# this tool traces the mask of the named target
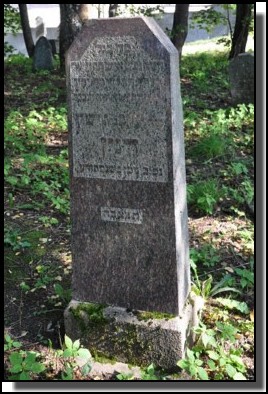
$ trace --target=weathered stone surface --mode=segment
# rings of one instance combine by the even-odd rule
[[[46,36],[47,31],[46,33],[45,25],[42,18],[41,17],[37,17],[36,20],[35,37],[37,41],[41,36]]]
[[[37,42],[35,48],[33,62],[33,66],[34,70],[48,70],[53,69],[53,58],[51,45],[48,40],[44,37],[40,37]]]
[[[102,380],[102,379],[107,380],[115,380],[117,375],[120,374],[129,375],[133,377],[133,379],[138,380],[136,379],[141,379],[141,371],[139,367],[131,367],[126,364],[127,363],[116,362],[112,364],[103,363],[97,362],[96,361],[93,365],[91,370],[89,374],[89,377],[95,380],[99,379]]]
[[[101,303],[134,309],[178,314],[182,311],[189,289],[188,237],[185,180],[184,148],[177,51],[158,25],[148,18],[112,18],[88,21],[68,51],[66,64],[69,105],[71,196],[72,242],[73,266],[73,296],[75,300]]]
[[[229,68],[229,73],[232,99],[235,104],[242,103],[254,103],[255,97],[255,69],[254,54],[248,53],[244,53],[239,55],[230,61]]]
[[[165,369],[174,369],[179,359],[184,358],[185,348],[187,343],[187,339],[190,340],[190,330],[192,322],[192,306],[190,303],[186,306],[182,317],[178,317],[163,315],[160,319],[158,314],[155,319],[152,313],[129,311],[124,308],[114,307],[104,307],[87,303],[81,303],[73,300],[69,305],[64,314],[66,334],[74,339],[80,339],[82,344],[90,350],[93,356],[95,352],[120,361],[141,366],[147,366],[152,363]]]

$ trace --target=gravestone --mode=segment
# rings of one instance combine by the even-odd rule
[[[55,39],[50,39],[48,40],[51,46],[52,53],[53,57],[57,54],[56,41]]]
[[[188,254],[188,239],[182,107],[179,82],[178,53],[174,46],[154,20],[139,17],[127,19],[119,18],[92,20],[85,24],[67,53],[66,63],[70,137],[69,146],[71,183],[72,252],[73,260],[73,300],[65,313],[66,334],[79,337],[83,334],[82,343],[117,356],[123,361],[131,362],[125,333],[135,327],[138,337],[132,338],[132,355],[136,352],[137,359],[145,363],[153,360],[163,367],[172,366],[183,353],[188,325],[191,319],[191,307],[185,305],[189,290],[190,278]],[[103,312],[104,320],[107,324],[99,339],[101,327],[89,324],[90,316],[85,315],[87,308],[83,303],[95,303],[109,305]],[[169,321],[158,319],[148,324],[136,318],[134,310],[165,314],[169,314]],[[85,320],[83,324],[90,327],[87,339],[80,329],[82,325],[75,321],[75,316]],[[147,350],[139,344],[149,342],[154,349]]]
[[[254,103],[255,97],[255,69],[254,54],[250,53],[242,53],[230,61],[229,68],[229,74],[231,89],[231,93],[232,99],[234,104],[245,103]]]
[[[37,18],[36,16],[36,20],[35,37],[36,41],[41,37],[46,35],[47,31],[46,33],[45,25],[42,18],[38,16]]]
[[[35,46],[35,48],[33,60],[33,69],[36,70],[49,70],[53,69],[53,58],[51,45],[47,39],[46,37],[40,37],[37,42]]]

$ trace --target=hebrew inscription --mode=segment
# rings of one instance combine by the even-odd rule
[[[137,209],[123,208],[101,207],[101,220],[106,221],[110,221],[115,222],[113,221],[129,223],[142,224],[142,220],[143,216],[142,214],[142,210]]]
[[[72,61],[70,67],[72,118],[73,142],[73,173],[75,177],[156,182],[168,182],[167,146],[166,137],[168,133],[166,108],[169,87],[166,79],[167,72],[164,61],[152,58],[142,49],[135,38],[126,36],[117,38],[109,37],[102,37],[94,40],[85,52],[80,61]]]

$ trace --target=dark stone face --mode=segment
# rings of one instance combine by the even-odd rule
[[[231,60],[229,67],[229,71],[231,90],[232,99],[235,104],[242,103],[254,103],[255,97],[255,68],[254,55],[249,53],[243,53]]]
[[[37,42],[35,48],[34,56],[33,65],[34,70],[49,70],[53,68],[53,58],[51,45],[48,40],[44,37],[40,37]]]
[[[154,21],[144,18],[118,19],[120,18],[93,20],[86,24],[68,51],[66,63],[69,107],[72,239],[73,267],[73,298],[77,300],[102,303],[141,310],[158,311],[177,314],[183,308],[189,287],[188,239],[182,118],[178,76],[178,55],[174,46]]]

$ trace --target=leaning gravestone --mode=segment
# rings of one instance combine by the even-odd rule
[[[73,300],[65,312],[65,323],[66,333],[75,339],[79,338],[88,347],[115,357],[122,361],[142,363],[154,362],[163,367],[174,366],[184,350],[187,329],[191,318],[191,305],[185,306],[190,284],[184,150],[181,101],[179,87],[178,52],[156,22],[147,18],[112,18],[89,21],[83,28],[67,53],[67,76],[69,107],[72,239],[73,271]]]
[[[40,37],[37,42],[35,46],[34,56],[33,61],[33,69],[36,70],[49,70],[53,69],[53,58],[51,45],[47,39],[46,37]]]
[[[229,69],[229,73],[231,89],[231,93],[232,99],[235,104],[244,103],[254,103],[255,96],[255,92],[254,88],[255,84],[255,69],[254,54],[250,53],[242,53],[230,61]]]

